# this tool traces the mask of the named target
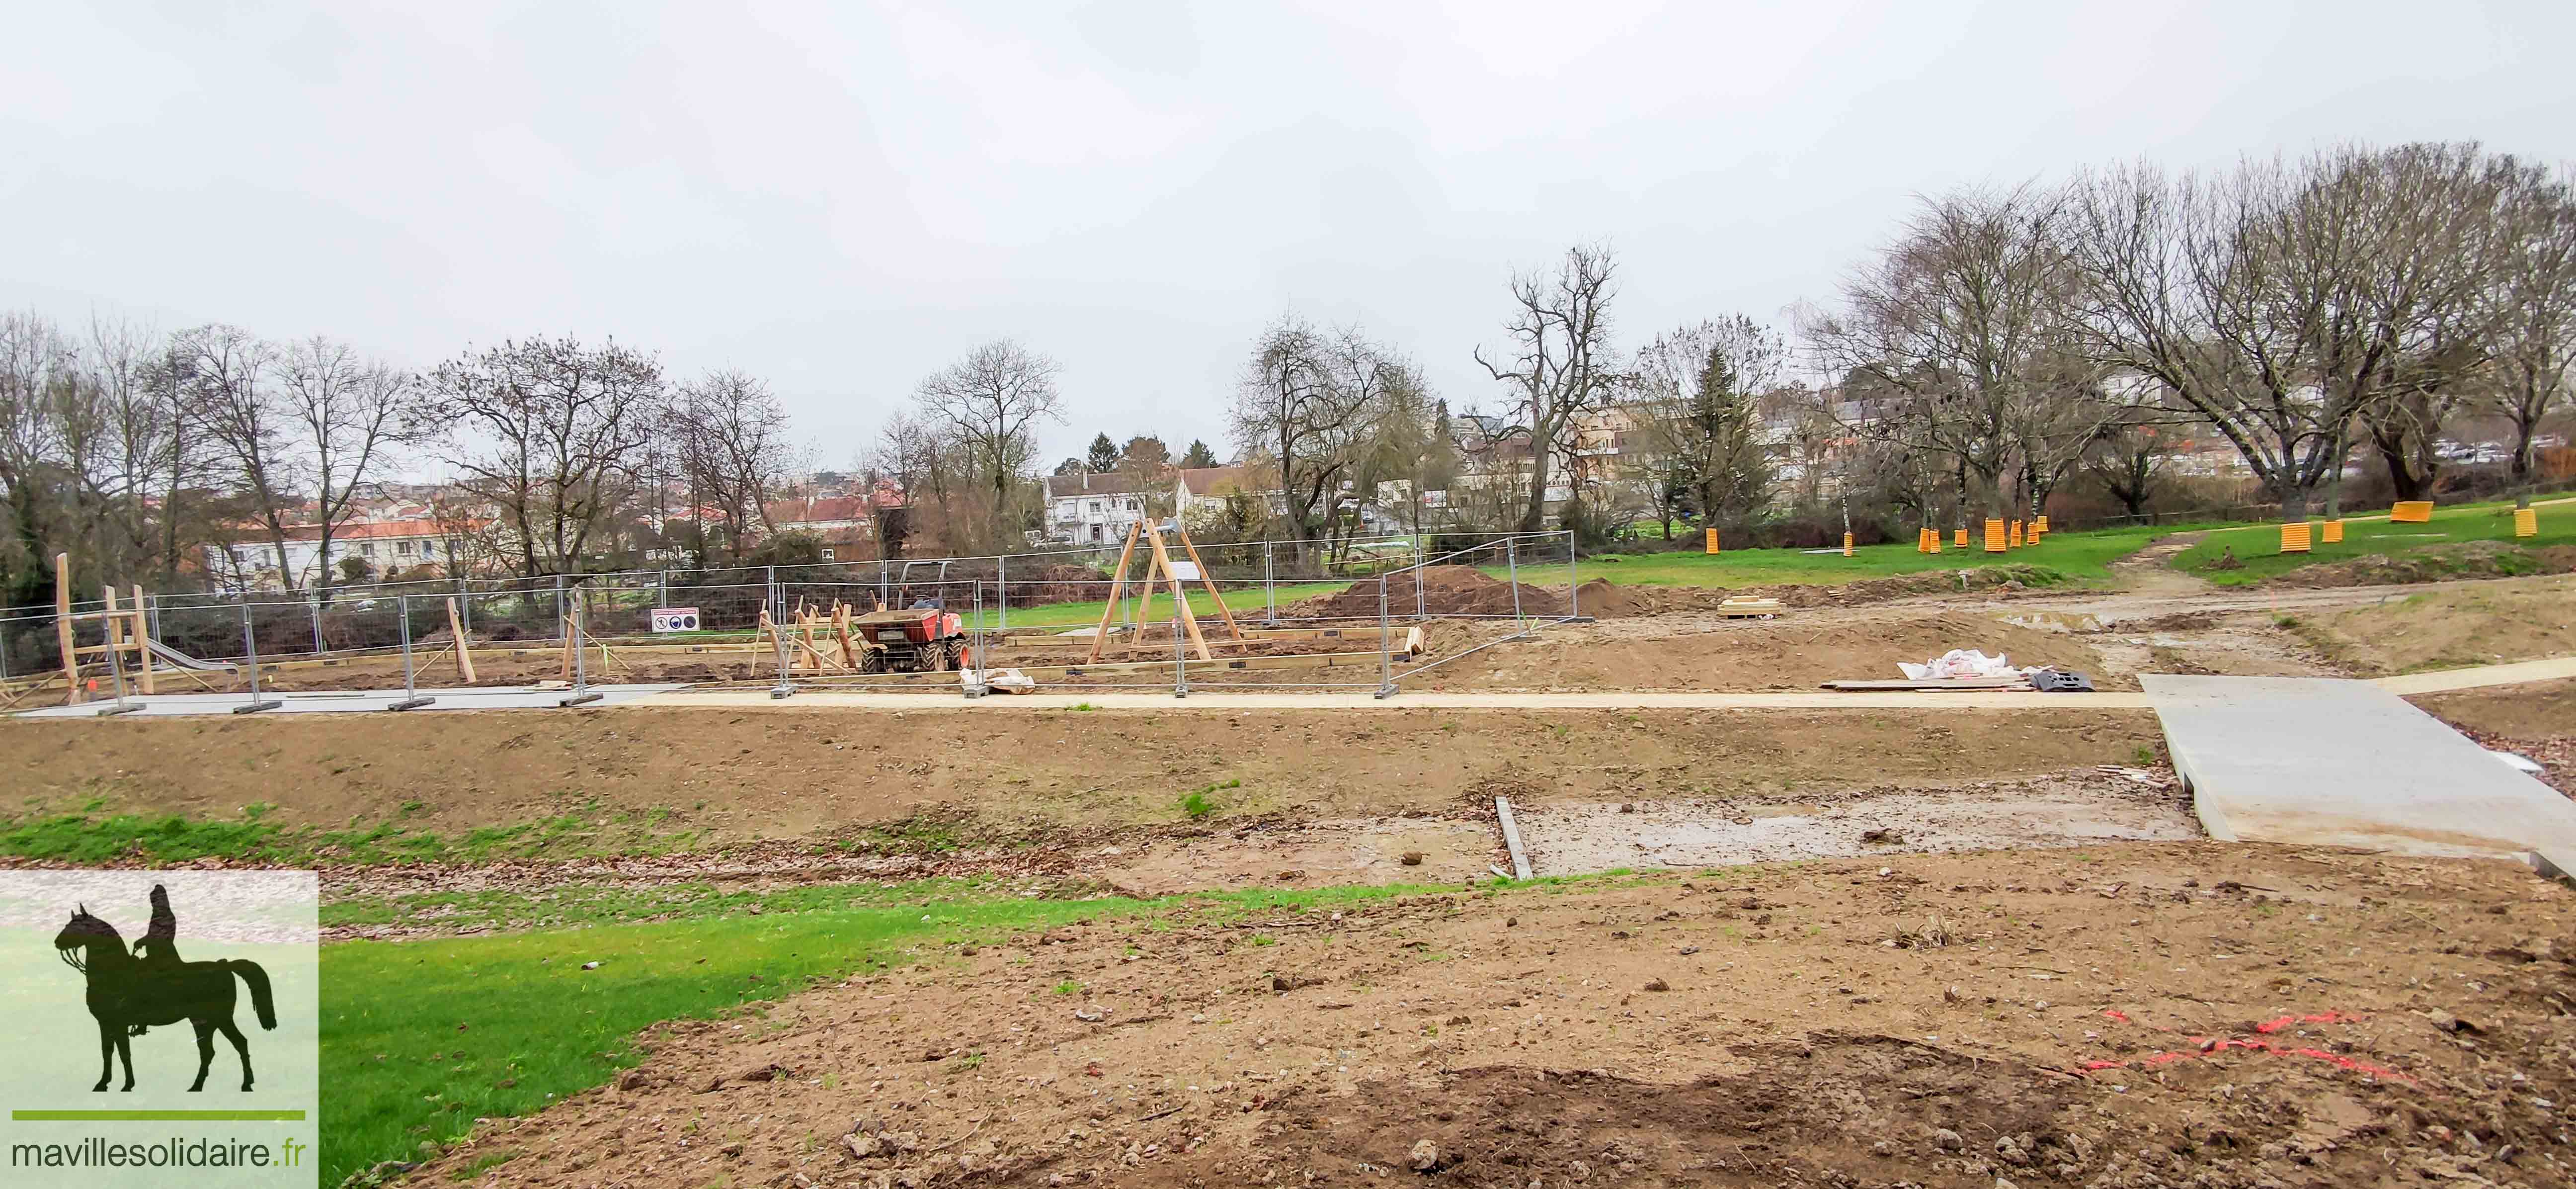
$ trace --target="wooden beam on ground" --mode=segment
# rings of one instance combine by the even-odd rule
[[[1138,539],[1140,524],[1132,524],[1113,574],[1113,581],[1094,638],[1089,660],[1098,662],[1107,637],[1107,631],[1119,603],[1127,569]]]
[[[1186,591],[1170,564],[1170,558],[1158,529],[1148,528],[1145,535],[1151,546],[1154,563],[1168,583],[1178,613],[1202,661],[1210,661],[1214,659],[1201,632],[1198,622],[1187,602]],[[1150,574],[1147,588],[1151,589]]]
[[[1498,821],[1513,863],[1515,878],[1525,880],[1533,878],[1533,870],[1507,798],[1498,796],[1494,799]]]
[[[71,617],[70,575],[67,552],[58,552],[55,558],[56,618],[58,640],[67,690],[66,705],[81,704],[87,700],[80,688],[77,655]]]
[[[450,628],[452,645],[455,652],[460,679],[467,685],[473,685],[477,680],[472,660],[470,643],[462,627],[457,600],[451,595],[445,599],[447,620]]]
[[[1201,582],[1211,595],[1231,635],[1238,640],[1244,639],[1244,633],[1235,620],[1222,594],[1209,574],[1180,517],[1176,515],[1174,522],[1179,539],[1194,567],[1198,571]]]

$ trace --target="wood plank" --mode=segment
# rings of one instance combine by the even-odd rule
[[[57,634],[67,691],[66,705],[82,704],[88,700],[80,688],[78,673],[79,667],[72,624],[68,558],[67,552],[58,552],[55,558],[56,616]]]
[[[445,599],[447,621],[450,628],[452,645],[455,652],[460,678],[466,685],[472,685],[477,681],[472,659],[470,644],[461,624],[458,601],[451,595]]]
[[[1167,581],[1179,615],[1202,661],[1210,661],[1214,659],[1201,632],[1197,619],[1187,603],[1185,588],[1171,568],[1170,559],[1158,529],[1148,527],[1146,537],[1151,546],[1155,562]],[[1149,575],[1148,586],[1150,590],[1151,580]]]
[[[149,651],[143,647],[143,641],[148,637],[150,628],[146,615],[146,599],[140,584],[132,584],[131,589],[131,607],[134,613],[134,637],[138,666],[137,681],[141,693],[151,695],[156,692],[152,661]]]
[[[1495,801],[1497,817],[1513,862],[1516,879],[1525,880],[1533,878],[1534,872],[1507,798],[1496,796]]]

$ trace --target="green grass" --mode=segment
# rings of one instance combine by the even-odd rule
[[[696,831],[662,831],[659,811],[626,822],[576,811],[513,826],[479,828],[451,835],[388,823],[347,829],[281,825],[250,811],[239,821],[200,820],[177,815],[107,814],[88,812],[0,819],[0,855],[92,866],[126,858],[166,866],[218,855],[277,867],[392,863],[408,860],[474,862],[613,854],[666,854],[690,849],[702,840]]]
[[[2392,555],[2423,547],[2486,540],[2535,547],[2576,544],[2576,507],[2541,508],[2538,536],[2519,540],[2512,536],[2511,503],[2438,507],[2430,524],[2403,524],[2380,520],[2346,520],[2344,541],[2330,544],[2317,539],[2308,555],[2278,553],[2278,526],[2265,524],[2248,531],[2213,532],[2201,542],[2173,557],[2171,565],[2223,586],[2249,585],[2309,565],[2342,561],[2370,555]],[[2213,570],[2204,567],[2221,556],[2222,549],[2232,549],[2242,568]]]
[[[823,981],[943,958],[947,946],[1090,918],[1230,919],[1437,891],[1419,886],[1248,891],[1155,899],[1047,900],[933,884],[877,889],[909,904],[848,904],[811,911],[602,925],[581,929],[402,943],[342,942],[323,949],[322,1075],[332,1097],[322,1141],[323,1184],[335,1184],[384,1160],[419,1160],[424,1148],[467,1137],[476,1119],[524,1114],[608,1081],[640,1061],[638,1034],[657,1022],[738,1015],[747,1032],[766,1027],[755,1006]]]
[[[1728,550],[1715,556],[1693,551],[1604,555],[1583,559],[1576,568],[1584,580],[1600,578],[1613,584],[1725,588],[1777,584],[1832,584],[1912,573],[2011,564],[2039,567],[2076,582],[2108,579],[2107,564],[2138,551],[2157,538],[2182,530],[2171,525],[2048,534],[2041,545],[1999,554],[1953,548],[1946,537],[1941,555],[1917,553],[1910,541],[1861,547],[1848,559],[1837,552],[1813,554],[1793,549]],[[1520,581],[1537,586],[1562,585],[1568,576],[1566,565],[1520,565]],[[1501,576],[1501,568],[1485,566],[1486,572]]]
[[[1093,626],[1099,623],[1106,599],[1022,607],[1015,605],[1007,610],[1010,629],[1053,627]],[[1324,581],[1278,585],[1272,595],[1280,605],[1311,597],[1337,593],[1352,585],[1347,581]],[[1257,585],[1248,589],[1239,587],[1226,591],[1226,603],[1238,618],[1266,607],[1263,591]],[[1214,601],[1202,587],[1190,590],[1189,602],[1193,615],[1206,619],[1218,615]],[[1150,613],[1159,621],[1169,619],[1172,609],[1167,587],[1157,591]],[[987,628],[999,628],[1001,618],[996,609],[987,607],[979,621]],[[978,620],[971,608],[956,608],[971,626]],[[1132,595],[1121,600],[1131,608],[1137,602]]]

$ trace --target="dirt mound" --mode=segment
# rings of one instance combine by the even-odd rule
[[[2364,556],[2344,561],[2304,566],[2268,580],[2271,585],[2308,588],[2403,584],[2569,572],[2576,569],[2576,546],[2552,546],[2535,549],[2500,541],[2480,540],[2424,546],[2393,554]]]
[[[2576,578],[2558,576],[2511,583],[2440,587],[2363,606],[2285,617],[2286,625],[2353,672],[2368,674],[2404,673],[2502,663],[2576,654]]]
[[[1467,566],[1431,566],[1393,576],[1387,580],[1386,609],[1390,615],[1509,615],[1558,616],[1569,614],[1569,601],[1566,589],[1512,583]],[[1376,619],[1380,612],[1380,579],[1361,580],[1339,593],[1299,601],[1283,609],[1287,618]],[[1592,607],[1596,588],[1606,600],[1612,588],[1596,579],[1575,593],[1585,614],[1619,614],[1623,612]]]

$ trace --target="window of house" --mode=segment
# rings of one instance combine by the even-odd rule
[[[405,540],[395,542],[394,549],[396,555],[408,557],[413,553],[413,542]]]
[[[1093,515],[1097,515],[1101,513],[1103,509],[1102,501],[1094,500],[1087,503],[1087,512]]]
[[[362,544],[359,550],[364,557],[373,558],[377,556],[377,547],[375,542],[369,541]]]

